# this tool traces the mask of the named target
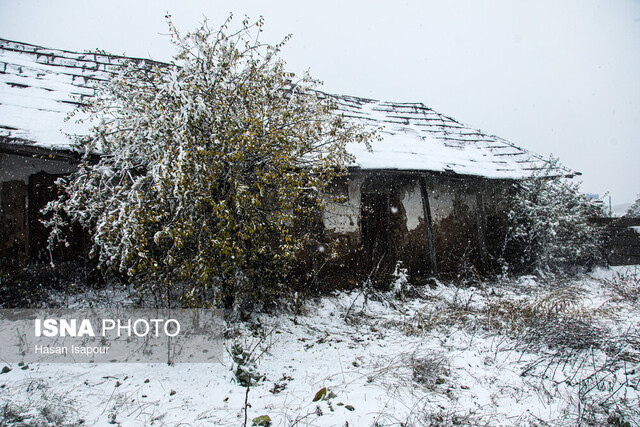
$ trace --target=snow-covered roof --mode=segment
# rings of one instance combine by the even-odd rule
[[[0,39],[0,141],[18,143],[50,148],[69,148],[70,140],[66,134],[87,134],[89,125],[64,120],[84,97],[93,97],[96,82],[109,80],[124,57],[89,53],[80,53],[46,48],[23,43]],[[146,60],[139,60],[141,64],[153,62]]]
[[[341,95],[330,95],[337,103],[340,111],[349,119],[380,130],[381,141],[372,141],[372,152],[362,144],[350,144],[347,149],[357,158],[354,167],[369,169],[423,170],[495,178],[518,179],[529,175],[533,169],[544,165],[546,161],[542,157],[518,147],[499,137],[488,135],[441,114],[420,103],[406,103],[386,102]],[[87,134],[87,125],[64,119],[78,105],[78,97],[93,97],[96,82],[108,80],[123,57],[103,54],[71,52],[0,39],[0,142],[67,150],[70,144],[67,134]],[[150,66],[154,61],[138,59],[141,66]],[[562,174],[571,175],[576,173],[563,169]]]
[[[379,135],[382,141],[373,141],[371,152],[362,144],[353,144],[348,147],[349,151],[356,156],[356,166],[367,169],[425,170],[491,178],[516,179],[528,176],[536,169],[542,167],[548,163],[543,157],[521,148],[497,136],[489,135],[437,112],[421,103],[407,103],[389,102],[339,95],[333,95],[345,117],[368,126],[381,128]],[[576,172],[563,168],[559,173],[575,176]]]

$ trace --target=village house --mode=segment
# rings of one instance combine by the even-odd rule
[[[416,281],[437,274],[452,274],[462,266],[482,268],[492,263],[499,255],[504,240],[505,200],[514,183],[547,164],[544,159],[501,138],[483,133],[418,103],[386,102],[341,95],[326,95],[334,98],[345,118],[379,130],[380,139],[372,142],[371,151],[360,143],[347,147],[355,157],[347,178],[331,187],[346,200],[325,210],[322,219],[326,241],[338,241],[338,258],[325,263],[320,252],[315,260],[317,273],[325,278],[350,276],[359,280],[400,263]],[[122,57],[89,53],[79,53],[52,49],[0,39],[0,258],[3,266],[19,266],[49,260],[46,248],[47,233],[40,221],[40,209],[57,194],[53,183],[59,176],[72,172],[80,157],[70,146],[68,135],[87,133],[86,125],[64,120],[84,97],[92,97],[95,83],[108,80]],[[562,168],[557,172],[571,177],[574,172]],[[83,244],[79,242],[68,253],[82,250]],[[153,65],[152,61],[138,60],[141,67]]]

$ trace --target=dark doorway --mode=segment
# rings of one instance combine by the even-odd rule
[[[361,201],[362,214],[361,223],[364,264],[369,271],[377,270],[389,256],[389,247],[390,206],[388,194],[370,193],[363,193]]]

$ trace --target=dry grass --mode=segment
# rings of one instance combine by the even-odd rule
[[[24,391],[18,394],[26,396],[23,400],[3,400],[0,404],[0,426],[34,426],[38,427],[69,426],[76,426],[83,425],[84,421],[77,418],[77,412],[72,401],[57,393],[52,392],[46,380],[27,380],[16,387]]]
[[[392,384],[396,387],[404,387],[408,389],[421,388],[426,391],[434,391],[441,385],[446,383],[446,378],[450,374],[450,370],[447,360],[440,355],[433,352],[424,352],[402,353],[394,357],[388,357],[382,358],[373,365],[373,370],[367,374],[367,382],[376,382],[382,384]]]
[[[455,307],[451,307],[440,309],[435,309],[432,307],[426,307],[418,311],[405,322],[401,327],[407,335],[419,336],[436,328],[441,327],[449,327],[453,325],[466,325],[474,321],[479,314],[476,312]]]
[[[494,299],[489,303],[489,310],[495,323],[491,326],[500,327],[509,331],[520,333],[530,326],[555,319],[591,319],[595,311],[584,306],[584,291],[574,287],[567,287],[554,290],[539,298],[529,298],[516,300],[504,298]]]
[[[640,299],[640,268],[637,266],[630,268],[626,270],[616,272],[610,279],[599,279],[606,287],[614,291],[621,300],[630,302],[633,304],[637,304]]]

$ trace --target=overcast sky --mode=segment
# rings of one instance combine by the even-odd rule
[[[443,114],[545,156],[552,154],[568,167],[583,173],[583,191],[603,195],[609,190],[614,204],[634,201],[640,190],[640,0],[504,1],[452,0],[444,1],[280,1],[112,0],[99,2],[84,0],[0,0],[0,37],[62,49],[81,51],[98,48],[114,53],[168,61],[174,52],[168,38],[164,14],[168,11],[181,31],[193,30],[205,16],[217,27],[233,11],[239,23],[243,15],[265,16],[264,42],[278,43],[288,32],[294,35],[281,54],[291,70],[299,73],[309,68],[313,76],[324,81],[324,91],[401,102],[421,102]]]

